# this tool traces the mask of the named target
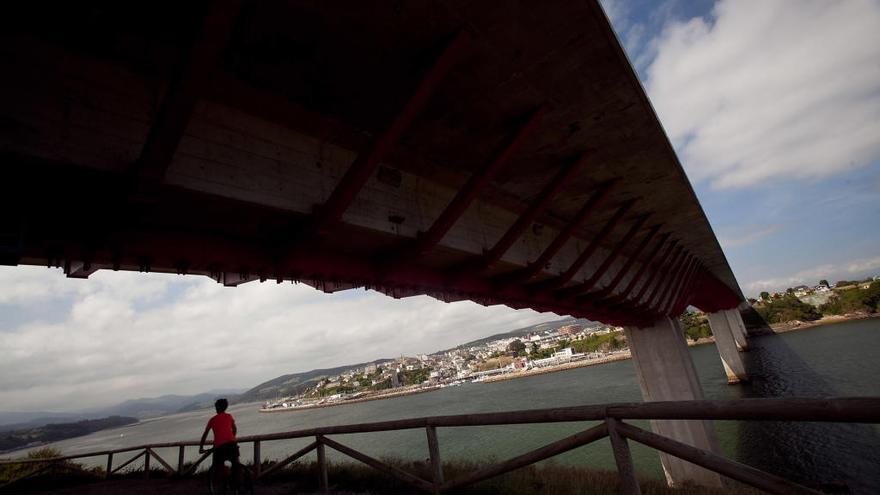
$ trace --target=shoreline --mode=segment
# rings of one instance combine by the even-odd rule
[[[596,359],[572,362],[524,371],[513,372],[486,378],[478,383],[492,383],[547,374],[631,359],[631,354],[628,348],[625,352]],[[850,321],[880,318],[880,314],[859,313],[855,314],[826,316],[818,320],[805,322],[793,321],[768,325],[768,330],[760,330],[748,335],[757,337],[761,335],[778,334]],[[439,390],[444,387],[438,385],[434,386],[401,391],[324,404],[314,404],[292,408],[258,409],[262,413],[290,412],[351,404],[400,397]],[[688,347],[710,344],[715,342],[714,337],[710,336],[696,341],[687,340]]]
[[[405,396],[412,395],[440,390],[443,387],[436,385],[434,386],[417,388],[369,396],[329,403],[317,404],[312,404],[294,407],[268,409],[260,408],[257,412],[264,413],[272,413],[291,412],[315,409],[338,406],[349,404],[359,403]]]
[[[824,316],[818,320],[810,321],[801,321],[797,320],[780,323],[769,324],[769,329],[773,334],[777,334],[822,326],[850,321],[867,320],[867,319],[880,318],[880,313],[870,314],[872,313],[849,313],[851,314]],[[766,334],[766,331],[754,334],[757,335]]]
[[[628,349],[618,354],[606,356],[598,359],[579,361],[525,371],[514,372],[487,378],[479,383],[490,383],[557,372],[620,361],[628,360],[632,358],[631,353]],[[714,338],[710,337],[692,341],[688,340],[686,344],[690,347],[714,343]]]

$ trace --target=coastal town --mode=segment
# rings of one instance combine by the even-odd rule
[[[422,393],[471,382],[493,382],[630,358],[630,354],[622,328],[584,320],[569,320],[538,328],[524,334],[485,339],[440,352],[375,362],[321,378],[316,383],[297,394],[280,397],[264,402],[261,412],[276,412],[321,407]],[[785,331],[818,323],[872,315],[880,311],[877,306],[880,295],[880,275],[850,282],[842,280],[832,285],[823,279],[815,286],[800,285],[774,293],[763,292],[756,298],[748,298],[753,307],[773,328]],[[706,315],[690,308],[680,318],[682,329],[690,345],[713,342]]]
[[[629,357],[621,328],[585,321],[565,324],[522,335],[477,342],[446,351],[373,363],[321,379],[316,385],[295,396],[283,397],[265,403],[260,411],[272,412],[319,407],[420,393],[471,382],[488,382],[605,362]]]

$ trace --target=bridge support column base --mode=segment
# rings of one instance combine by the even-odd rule
[[[738,314],[737,310],[726,310],[708,314],[709,323],[728,379],[728,383],[733,384],[749,380],[742,357],[739,352],[739,347],[735,336],[739,335],[739,330],[732,321],[731,314]]]
[[[677,321],[664,317],[648,328],[625,327],[625,333],[629,344],[641,389],[645,401],[699,400],[704,398],[684,336]],[[652,428],[656,433],[696,447],[721,453],[712,421],[692,420],[652,420]],[[723,487],[721,475],[661,452],[661,460],[669,486],[677,486],[686,481],[709,487]]]

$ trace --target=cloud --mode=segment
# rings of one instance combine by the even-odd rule
[[[820,279],[825,279],[832,283],[836,281],[853,277],[859,278],[880,273],[880,256],[852,261],[845,264],[824,264],[806,269],[789,276],[759,280],[747,284],[746,288],[748,293],[757,294],[762,291],[776,291],[803,284],[810,285],[817,284]]]
[[[779,232],[784,227],[781,225],[764,225],[744,224],[730,227],[720,232],[718,236],[719,242],[723,248],[730,248],[748,245],[772,236]]]
[[[355,290],[333,295],[324,294],[304,285],[249,283],[235,289],[226,288],[204,277],[100,271],[87,280],[68,280],[56,270],[31,267],[1,268],[0,293],[22,311],[59,304],[63,314],[50,322],[31,320],[0,333],[0,401],[7,410],[60,409],[72,410],[109,404],[130,398],[175,393],[196,393],[216,388],[249,387],[282,374],[398,356],[432,352],[484,336],[557,318],[553,315],[498,306],[485,307],[466,301],[446,304],[424,296],[396,300],[372,291]]]
[[[875,0],[828,1],[824,0],[772,0],[762,1],[722,0],[716,4],[711,19],[695,18],[685,22],[670,22],[656,42],[656,56],[647,70],[647,87],[652,101],[689,174],[696,181],[708,181],[716,189],[743,187],[777,180],[824,178],[880,160],[880,3]]]

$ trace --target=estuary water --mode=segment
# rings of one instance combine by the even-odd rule
[[[623,361],[502,382],[468,384],[405,397],[303,411],[267,414],[257,412],[258,404],[235,405],[230,410],[237,420],[240,436],[326,426],[427,416],[567,406],[642,400],[631,361]],[[690,348],[707,399],[786,396],[880,396],[880,318],[823,326],[782,334],[750,338],[751,350],[745,354],[753,382],[745,385],[728,385],[714,344]],[[810,484],[845,483],[856,493],[880,493],[880,428],[876,425],[758,422],[715,422],[724,452],[736,460]],[[448,428],[437,430],[443,459],[505,459],[590,427],[592,423],[562,424]],[[198,438],[212,411],[203,411],[173,415],[52,444],[66,454],[144,444]],[[417,461],[428,456],[424,430],[405,431],[335,436],[336,440],[375,457],[394,457]],[[616,469],[608,440],[558,456],[549,462],[586,465],[598,469]],[[658,456],[654,450],[631,443],[636,470],[642,477],[663,477]],[[305,440],[263,442],[263,459],[282,458],[310,442]],[[167,461],[177,461],[176,448],[158,451]],[[242,456],[246,461],[251,455],[250,445],[242,445]],[[331,449],[327,449],[331,460],[341,460]],[[106,462],[106,457],[90,461],[97,466]],[[196,448],[190,448],[187,457],[196,458]],[[647,422],[634,422],[647,429]]]

